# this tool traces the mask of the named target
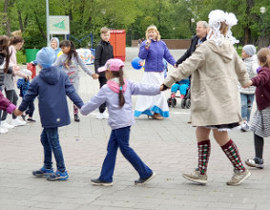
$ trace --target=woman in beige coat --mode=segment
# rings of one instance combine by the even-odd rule
[[[238,185],[248,177],[250,176],[250,172],[245,168],[240,158],[237,147],[228,135],[227,131],[238,126],[241,121],[239,89],[237,85],[239,80],[241,85],[245,85],[248,81],[248,75],[245,67],[232,44],[235,38],[231,36],[230,28],[238,22],[233,13],[228,14],[220,10],[214,10],[209,15],[209,19],[210,31],[206,41],[200,45],[192,55],[184,62],[178,66],[177,70],[170,74],[164,83],[164,89],[168,88],[174,83],[192,75],[191,86],[191,115],[192,125],[196,127],[196,134],[198,145],[198,168],[190,174],[183,174],[184,178],[202,184],[207,184],[207,178],[206,171],[211,147],[209,137],[211,129],[215,139],[232,163],[234,168],[234,174],[230,181],[227,182],[228,185]]]

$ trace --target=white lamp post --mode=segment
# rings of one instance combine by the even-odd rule
[[[46,0],[46,18],[47,32],[47,46],[51,45],[50,44],[50,39],[49,24],[49,0]]]
[[[260,7],[260,13],[263,14],[265,13],[266,9],[265,7]]]

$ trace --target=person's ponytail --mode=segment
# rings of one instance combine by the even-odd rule
[[[76,50],[76,48],[73,42],[71,41],[70,40],[71,45],[71,49],[70,52],[71,58],[73,54],[74,56],[77,60],[78,62],[78,54]]]
[[[5,62],[6,62],[5,64],[4,73],[7,73],[8,71],[10,59],[9,43],[9,38],[7,36],[3,35],[4,36],[0,36],[0,54],[2,54],[5,58]]]
[[[268,67],[270,70],[270,49],[268,49],[267,62]]]
[[[119,92],[119,106],[122,108],[123,107],[125,103],[125,99],[123,93],[124,80],[123,76],[123,72],[122,67],[119,71],[119,87],[120,85]]]

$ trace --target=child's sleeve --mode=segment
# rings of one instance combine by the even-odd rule
[[[82,100],[75,90],[68,77],[66,74],[63,74],[65,78],[65,90],[66,94],[77,107],[81,108],[83,105],[84,104]]]
[[[270,75],[267,71],[269,70],[265,71],[258,72],[260,73],[255,77],[251,79],[253,84],[252,85],[257,87],[262,86],[263,86],[268,83],[270,82]]]
[[[0,92],[0,109],[6,111],[11,114],[16,108],[16,106],[10,102],[7,98],[4,97],[1,91]]]
[[[129,85],[131,89],[132,95],[156,95],[160,94],[160,86],[156,85],[150,85],[141,83],[137,83],[129,81],[128,84]]]
[[[81,68],[89,75],[92,76],[93,74],[93,73],[89,68],[88,69],[86,65],[82,60],[78,54],[77,59],[78,63]]]
[[[39,89],[38,84],[35,79],[34,79],[30,85],[28,90],[27,91],[26,95],[23,98],[23,100],[18,109],[22,112],[24,112],[27,108],[29,104],[29,103],[33,102],[33,101],[38,94],[39,93]]]
[[[95,110],[97,108],[102,104],[106,102],[106,96],[104,88],[101,88],[97,94],[90,99],[91,100],[87,102],[87,103],[83,105],[80,111],[82,115],[87,115],[91,112]]]

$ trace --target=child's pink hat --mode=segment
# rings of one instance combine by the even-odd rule
[[[109,59],[103,67],[98,68],[98,72],[103,72],[109,69],[111,71],[118,71],[122,68],[120,67],[124,67],[124,64],[122,60],[120,59]]]

